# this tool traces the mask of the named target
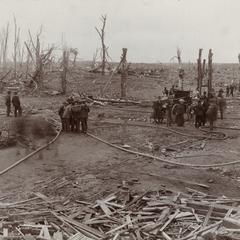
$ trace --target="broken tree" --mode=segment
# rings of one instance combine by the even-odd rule
[[[197,88],[199,92],[200,96],[202,93],[202,82],[204,75],[204,73],[202,65],[202,53],[203,49],[199,49],[199,55],[197,60],[197,64],[198,68],[197,66],[198,74],[197,81],[198,85],[197,83]]]
[[[212,58],[213,56],[212,49],[209,49],[208,60],[208,92],[211,92],[212,90],[212,75],[213,71],[212,64]]]
[[[25,42],[25,45],[27,49],[29,55],[34,65],[34,71],[32,75],[31,74],[32,79],[37,85],[41,90],[43,87],[43,81],[44,69],[47,64],[51,61],[52,53],[54,49],[54,47],[53,46],[45,50],[42,49],[42,45],[40,41],[40,36],[42,32],[42,29],[40,29],[40,31],[36,34],[36,38],[34,42],[34,38],[33,40],[30,30],[29,33],[29,38],[30,38],[29,42]]]
[[[199,49],[199,55],[197,61],[197,68],[198,72],[197,83],[197,87],[200,95],[202,95],[202,88],[206,86],[209,94],[212,90],[212,71],[213,73],[212,64],[212,58],[213,54],[211,49],[209,50],[208,59],[208,69],[206,69],[206,60],[204,59],[202,63],[202,53],[203,49]],[[207,83],[204,82],[204,77],[205,77],[208,72],[208,76]]]
[[[7,58],[8,43],[9,35],[9,23],[7,23],[6,27],[2,29],[1,34],[1,45],[0,58],[0,62],[2,66],[3,70],[4,69],[6,68]]]
[[[177,56],[172,57],[170,60],[173,60],[175,57],[178,61],[178,66],[179,64],[178,70],[178,74],[179,78],[178,85],[179,89],[183,90],[183,81],[185,73],[182,65],[181,53],[181,49],[179,48],[177,48]]]
[[[63,51],[62,67],[61,78],[62,82],[61,80],[62,86],[62,93],[65,94],[66,94],[67,82],[67,75],[69,63],[69,58],[70,52],[66,47]]]
[[[101,48],[102,52],[102,56],[101,71],[102,75],[106,74],[105,73],[106,61],[107,53],[107,49],[105,43],[105,29],[107,17],[106,15],[102,15],[100,21],[101,19],[102,24],[102,28],[99,30],[96,26],[95,28],[97,32],[98,33],[101,40],[102,50]]]
[[[17,56],[19,55],[20,39],[20,27],[18,27],[15,16],[14,17],[14,49],[13,53],[14,69],[14,79],[18,78],[17,77]]]
[[[70,48],[69,52],[69,56],[71,54],[73,54],[74,57],[73,62],[73,67],[75,67],[76,63],[76,61],[78,53],[78,49],[74,48]]]
[[[120,69],[121,73],[121,98],[125,98],[126,96],[126,86],[128,73],[130,65],[131,64],[127,64],[126,55],[127,57],[127,48],[123,48],[122,50],[123,52],[121,58],[121,60],[118,65],[114,70],[110,76],[108,81],[107,81],[105,85],[101,91],[101,95],[102,97],[107,88],[111,83],[113,77],[115,73],[119,72]]]
[[[126,88],[128,72],[127,60],[126,59],[127,52],[127,48],[123,48],[122,51],[123,51],[121,59],[121,98],[125,98],[126,96]]]

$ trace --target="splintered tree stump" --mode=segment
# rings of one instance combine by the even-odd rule
[[[66,94],[67,88],[67,75],[69,63],[69,55],[70,53],[68,49],[64,49],[63,52],[63,56],[62,65],[63,69],[61,75],[62,92],[64,94]]]
[[[208,92],[211,92],[212,90],[212,83],[213,75],[212,77],[213,72],[212,63],[212,58],[213,56],[212,49],[209,50],[208,59]]]
[[[200,96],[201,95],[202,81],[203,76],[202,69],[202,58],[201,60],[202,56],[202,53],[203,49],[199,49],[199,56],[197,60],[198,69],[198,73],[197,82],[198,83],[197,86]]]
[[[128,72],[127,62],[126,58],[127,52],[127,48],[123,48],[122,51],[123,51],[121,59],[121,64],[122,62],[121,67],[121,98],[126,98],[126,93]]]

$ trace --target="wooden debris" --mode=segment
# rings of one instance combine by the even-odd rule
[[[54,240],[89,240],[112,239],[118,240],[125,239],[141,240],[146,239],[162,239],[169,240],[176,239],[181,240],[196,239],[207,236],[212,234],[218,236],[231,236],[231,234],[240,234],[239,206],[240,202],[239,199],[232,199],[224,197],[219,198],[212,196],[191,188],[187,188],[189,194],[172,191],[161,186],[158,191],[152,191],[148,190],[142,193],[122,189],[99,200],[94,203],[73,199],[69,196],[60,200],[44,194],[40,192],[32,193],[37,197],[32,197],[16,202],[9,203],[1,202],[1,209],[0,239],[27,239],[31,240],[35,239]],[[65,179],[59,178],[59,183],[53,181],[55,186],[61,186],[61,183],[66,183]],[[46,185],[49,180],[41,182]],[[9,214],[10,209],[13,213]]]

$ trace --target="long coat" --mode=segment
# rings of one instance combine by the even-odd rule
[[[210,105],[206,113],[207,119],[209,122],[212,122],[217,120],[218,111],[218,107],[216,103],[210,103]]]
[[[84,103],[81,107],[80,114],[80,118],[84,119],[82,118],[88,118],[88,114],[90,111],[89,107],[85,104]]]
[[[68,105],[64,108],[64,112],[63,113],[62,118],[66,119],[70,119],[71,117],[71,105],[70,104]]]

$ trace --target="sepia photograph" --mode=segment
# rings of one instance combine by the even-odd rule
[[[234,0],[0,0],[0,219],[0,240],[240,240],[240,39],[239,20],[240,0]]]

